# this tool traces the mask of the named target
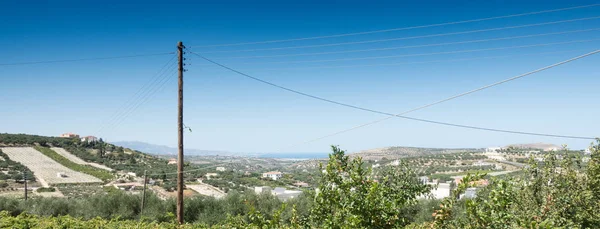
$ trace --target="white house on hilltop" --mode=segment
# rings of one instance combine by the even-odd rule
[[[281,178],[283,175],[284,174],[278,171],[270,171],[272,172],[263,173],[262,176],[264,178],[269,178],[273,180],[277,180]]]
[[[501,147],[489,147],[487,148],[486,148],[485,152],[488,153],[494,153],[499,152],[497,151],[504,149]]]
[[[82,142],[86,142],[90,143],[93,142],[97,142],[98,140],[98,138],[94,136],[86,136],[82,138],[81,139]]]

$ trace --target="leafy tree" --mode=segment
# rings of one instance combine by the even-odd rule
[[[429,192],[430,187],[420,183],[415,173],[406,167],[402,166],[390,168],[382,171],[376,175],[372,173],[370,169],[366,169],[360,157],[351,160],[338,147],[332,146],[333,153],[329,156],[329,161],[324,171],[321,164],[320,168],[323,172],[321,179],[318,184],[318,190],[315,197],[315,202],[311,212],[312,223],[317,227],[330,228],[394,228],[409,224],[407,215],[403,214],[408,207],[416,204],[416,198]]]

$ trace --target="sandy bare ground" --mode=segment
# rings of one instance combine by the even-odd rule
[[[225,196],[227,194],[217,188],[207,184],[195,184],[193,185],[186,185],[186,187],[195,191],[202,195],[215,197],[216,198],[221,198]]]
[[[98,163],[87,162],[74,155],[62,148],[54,147],[51,148],[51,149],[59,154],[64,157],[75,163],[83,165],[87,165],[102,169],[109,171],[113,171],[114,170],[103,165],[97,164]]]
[[[72,170],[62,165],[34,149],[30,147],[5,147],[7,148],[2,148],[3,152],[7,154],[11,159],[24,165],[32,171],[42,186],[47,187],[52,184],[69,183],[102,183],[102,180],[92,176]],[[57,177],[58,172],[67,176],[65,177]]]

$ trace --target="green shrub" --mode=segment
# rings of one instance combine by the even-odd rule
[[[40,187],[42,188],[38,188],[37,191],[38,192],[54,192],[57,190],[53,187],[49,187],[47,188],[45,187]]]

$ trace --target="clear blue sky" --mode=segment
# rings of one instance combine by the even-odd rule
[[[468,34],[329,47],[213,53],[219,51],[313,45],[415,36],[503,27],[600,16],[600,6],[566,11],[453,25],[345,37],[229,47],[199,47],[208,45],[330,35],[441,23],[561,8],[597,3],[593,1],[378,1],[194,1],[173,3],[145,1],[126,3],[111,1],[92,3],[88,1],[5,1],[0,8],[0,63],[87,58],[175,51],[176,42],[181,40],[192,50],[248,74],[308,93],[360,106],[397,113],[592,51],[600,48],[600,30],[507,40],[416,48],[336,54],[238,59],[232,57],[297,54],[432,44],[600,28],[600,19]],[[250,80],[208,63],[193,55],[187,55],[188,70],[185,74],[185,124],[194,130],[186,135],[186,147],[241,152],[326,152],[333,143],[351,151],[389,146],[466,147],[485,147],[514,143],[547,142],[584,149],[591,141],[482,132],[395,119],[315,142],[294,147],[289,146],[381,118],[382,116],[316,101]],[[84,135],[99,135],[109,141],[135,140],[171,146],[176,146],[176,78],[118,125],[111,125],[98,133],[105,122],[143,85],[151,79],[172,56],[164,55],[138,58],[28,65],[0,66],[0,132],[58,135],[64,132],[74,132]],[[598,136],[600,54],[410,114],[418,118],[495,128],[569,135]],[[320,62],[301,62],[443,52],[577,41],[594,40],[586,42],[450,54]],[[372,65],[408,62],[430,62],[381,66]],[[175,69],[169,69],[171,77],[175,77]]]

